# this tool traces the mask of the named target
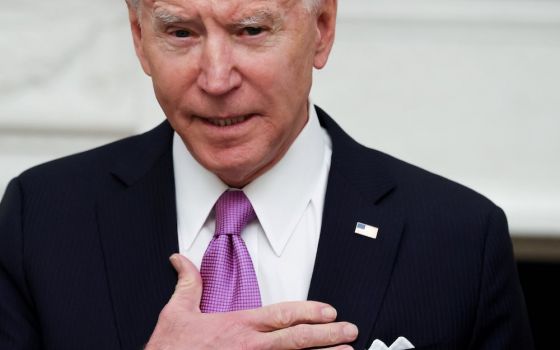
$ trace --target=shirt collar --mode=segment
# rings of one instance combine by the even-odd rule
[[[326,148],[324,133],[319,123],[316,111],[311,102],[309,104],[308,121],[285,155],[275,166],[246,186],[243,190],[251,202],[267,238],[276,255],[280,256],[312,198],[317,185],[316,179],[320,176]],[[179,233],[184,247],[190,247],[207,219],[217,199],[228,187],[215,175],[200,165],[190,154],[179,136],[175,133],[173,143],[173,155],[177,201],[177,213]]]
[[[221,194],[229,188],[218,177],[199,164],[189,152],[179,135],[175,132],[173,138],[173,159],[175,183],[178,237],[180,241],[180,247],[184,247],[188,250],[192,245],[198,234],[208,217],[215,203]]]

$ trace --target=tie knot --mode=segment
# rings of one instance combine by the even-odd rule
[[[254,210],[249,200],[242,191],[225,191],[217,201],[215,206],[216,224],[215,235],[221,235],[228,234],[239,235],[244,227],[256,217]]]

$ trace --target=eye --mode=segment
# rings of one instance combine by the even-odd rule
[[[192,36],[191,32],[187,30],[181,29],[177,30],[171,33],[176,37],[179,38],[187,38]]]
[[[259,27],[246,27],[244,28],[243,29],[243,34],[247,34],[249,36],[256,36],[264,32],[264,29]]]

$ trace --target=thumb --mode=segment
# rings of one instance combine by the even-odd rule
[[[170,261],[178,274],[178,279],[174,294],[172,296],[169,303],[186,310],[200,312],[200,305],[202,290],[202,280],[199,272],[192,262],[190,262],[187,258],[180,254],[176,253],[170,257]]]

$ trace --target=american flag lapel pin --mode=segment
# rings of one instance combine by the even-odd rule
[[[359,222],[356,223],[355,234],[359,234],[376,240],[379,229],[376,227],[372,226]]]

